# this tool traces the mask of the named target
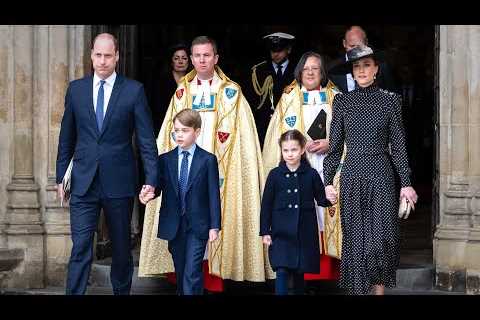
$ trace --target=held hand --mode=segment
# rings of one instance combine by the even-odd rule
[[[155,194],[150,192],[151,193],[146,193],[142,195],[142,193],[139,194],[139,199],[141,203],[145,205],[151,200],[155,197]]]
[[[262,238],[262,240],[263,244],[270,245],[271,245],[272,241],[271,236],[269,235],[264,235]]]
[[[142,190],[145,188],[146,192],[153,192],[154,194],[155,190],[155,187],[154,187],[150,185],[143,185]]]
[[[325,191],[326,197],[332,204],[335,204],[337,201],[337,193],[333,185],[329,185],[325,187]]]
[[[329,148],[329,141],[326,139],[320,139],[318,140],[314,140],[312,146],[311,144],[310,150],[306,150],[311,153],[324,154],[328,152]]]
[[[408,200],[413,210],[415,209],[415,206],[413,206],[417,203],[418,199],[418,196],[413,188],[414,187],[408,186],[410,187],[405,187],[401,188],[400,195],[400,199],[405,198]]]
[[[210,229],[209,232],[209,242],[211,242],[215,241],[218,237],[218,233],[219,233],[218,229]]]
[[[314,146],[315,146],[315,142],[311,140],[309,141],[307,141],[305,147],[307,152],[311,153],[314,151],[311,151]]]
[[[144,185],[139,195],[139,199],[142,204],[146,205],[149,201],[155,197],[155,193],[151,191],[146,191],[149,190],[147,186]]]

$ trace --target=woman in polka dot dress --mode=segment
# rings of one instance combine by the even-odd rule
[[[398,215],[399,199],[395,183],[395,172],[398,176],[401,185],[400,198],[406,198],[413,206],[417,200],[416,192],[411,186],[404,131],[401,114],[400,95],[378,88],[375,82],[375,76],[378,71],[378,58],[371,48],[364,46],[354,48],[348,52],[348,62],[345,66],[346,72],[352,72],[358,88],[348,93],[336,95],[333,104],[333,117],[330,130],[330,151],[324,161],[325,188],[327,197],[333,203],[337,195],[333,186],[333,179],[345,146],[347,151],[340,178],[340,204],[343,239],[340,286],[349,294],[367,294],[373,290],[373,294],[384,294],[384,287],[394,287],[396,283],[396,271],[399,261],[399,219]]]

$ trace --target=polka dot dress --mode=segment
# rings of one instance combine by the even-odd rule
[[[410,170],[408,164],[404,131],[402,122],[400,96],[372,85],[366,88],[359,88],[349,93],[336,95],[333,104],[333,117],[330,130],[330,150],[324,162],[325,185],[331,185],[343,152],[344,142],[347,152],[340,179],[340,203],[343,238],[340,285],[349,294],[368,294],[374,284],[382,284],[393,288],[396,284],[396,271],[399,262],[400,236],[398,212],[399,192],[395,185],[395,175],[398,175],[401,187],[410,186]]]

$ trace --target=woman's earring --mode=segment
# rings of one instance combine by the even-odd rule
[[[376,75],[375,73],[373,78],[374,78],[375,81],[376,79]]]

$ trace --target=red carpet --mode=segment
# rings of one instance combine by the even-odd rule
[[[338,280],[340,276],[340,260],[323,254],[320,257],[320,274],[314,274],[306,273],[303,278],[308,281],[309,280]],[[323,232],[321,232],[321,239],[323,244]]]
[[[339,271],[340,267],[340,260],[327,256],[322,254],[320,258],[320,274],[313,274],[307,273],[303,276],[305,280],[335,280],[339,279],[340,273]],[[203,263],[204,285],[205,289],[212,292],[220,292],[224,291],[224,286],[223,279],[213,275],[209,274],[208,261],[205,260]],[[175,284],[176,280],[175,273],[167,273],[167,279],[170,283]],[[323,233],[321,233],[321,237],[323,237]]]

